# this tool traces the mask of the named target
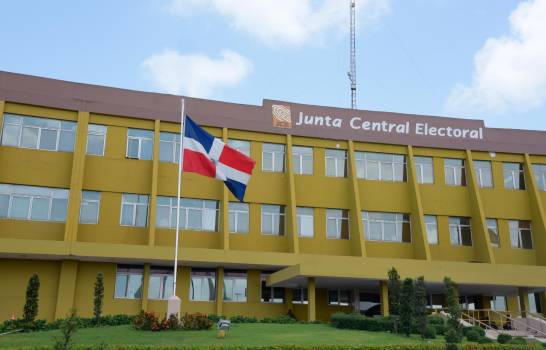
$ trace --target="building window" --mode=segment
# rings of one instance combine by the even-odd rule
[[[449,217],[449,222],[450,240],[452,245],[472,246],[472,239],[470,223],[470,219],[463,217]]]
[[[242,302],[247,302],[247,273],[243,271],[224,271],[223,287],[224,285],[223,292],[223,301]]]
[[[499,237],[498,224],[497,219],[487,219],[486,222],[490,240],[492,246],[495,247],[499,247]]]
[[[179,227],[184,230],[207,231],[218,231],[218,214],[219,202],[214,200],[209,200],[182,198],[180,200],[180,208]],[[157,202],[156,227],[175,229],[177,217],[176,213],[177,209],[176,197],[157,196]]]
[[[271,274],[266,272],[262,272],[261,277],[261,302],[264,303],[280,303],[278,304],[284,303],[284,288],[276,287],[267,287],[267,277]]]
[[[482,188],[489,188],[493,187],[492,172],[491,161],[486,161],[476,160],[473,162],[474,166],[479,187]]]
[[[509,228],[510,232],[511,246],[514,248],[529,249],[533,249],[532,242],[531,225],[530,221],[522,220],[509,220]]]
[[[153,150],[153,131],[148,130],[134,129],[128,129],[128,134],[126,156],[127,158],[143,160],[152,160]]]
[[[525,188],[524,173],[523,164],[519,163],[503,163],[504,181],[504,185],[505,189],[509,189],[524,190]]]
[[[115,294],[115,298],[128,299],[139,299],[142,297],[143,267],[139,266],[123,265],[118,265],[116,273]]]
[[[161,132],[160,135],[159,160],[163,162],[179,163],[181,142],[180,141],[180,134],[176,133],[165,132]]]
[[[292,303],[295,304],[308,304],[308,292],[307,288],[294,288],[296,289],[292,289]]]
[[[247,203],[229,202],[229,232],[234,233],[249,233],[249,206]]]
[[[285,146],[281,144],[274,144],[264,143],[262,146],[262,171],[269,172],[284,172],[284,164]]]
[[[294,174],[301,175],[313,175],[313,148],[310,147],[294,146],[292,148],[293,168]]]
[[[431,244],[438,244],[438,232],[437,217],[433,215],[425,215],[424,218],[426,228],[428,243]]]
[[[105,145],[106,139],[107,127],[103,125],[89,124],[88,127],[88,132],[86,150],[86,154],[100,156],[104,156]]]
[[[399,182],[406,181],[407,177],[406,178],[405,155],[383,153],[365,152],[355,152],[355,158],[357,177],[369,180],[394,181]]]
[[[433,158],[431,157],[419,156],[415,156],[414,159],[416,170],[417,182],[420,184],[434,184],[433,162]]]
[[[465,161],[462,159],[453,159],[445,158],[444,161],[445,181],[446,185],[455,186],[466,186],[465,165]]]
[[[546,191],[546,164],[533,164],[533,170],[536,181],[537,186],[540,192],[541,191]]]
[[[122,200],[121,217],[120,224],[123,226],[127,226],[146,227],[147,225],[149,195],[129,194],[122,194]]]
[[[491,302],[491,309],[495,311],[507,311],[506,303],[506,299],[505,296],[493,296]]]
[[[330,305],[345,306],[349,306],[351,303],[351,298],[352,294],[350,290],[336,289],[329,289],[328,292],[328,304]]]
[[[262,204],[261,207],[262,212],[261,215],[262,222],[261,225],[261,230],[263,234],[268,235],[275,235],[280,236],[284,235],[285,227],[285,207],[278,205],[268,205]]]
[[[347,153],[345,150],[341,150],[325,149],[326,176],[333,177],[347,177]]]
[[[345,209],[326,209],[326,217],[327,239],[349,239],[349,211]]]
[[[297,210],[297,221],[298,237],[313,237],[314,233],[314,212],[313,208],[303,207],[297,207],[296,212]]]
[[[100,197],[100,192],[92,191],[82,191],[82,195],[80,213],[80,224],[98,224],[99,219]]]
[[[363,224],[365,228],[366,236],[367,240],[375,241],[398,242],[411,242],[411,231],[409,219],[409,215],[400,213],[372,212],[363,211],[362,216]]]
[[[251,151],[251,145],[249,141],[248,141],[229,139],[228,142],[228,146],[244,154],[249,157],[250,157]]]
[[[150,267],[150,275],[148,293],[148,298],[151,299],[166,300],[173,295],[173,268],[157,267]]]
[[[57,222],[65,222],[66,218],[69,190],[44,187],[16,185],[0,184],[0,218],[6,218],[18,220],[52,221]]]
[[[195,301],[215,301],[216,297],[216,274],[215,270],[209,269],[192,269],[190,279],[190,300]]]
[[[76,126],[76,122],[25,116],[9,114],[5,114],[4,117],[1,145],[6,146],[54,151],[73,152]]]

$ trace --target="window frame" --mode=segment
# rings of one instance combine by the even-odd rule
[[[0,183],[0,194],[8,197],[8,205],[6,215],[5,217],[0,217],[0,219],[23,221],[46,222],[59,223],[66,222],[66,219],[68,207],[69,189],[64,189],[49,187],[22,185],[16,185]],[[42,199],[48,200],[47,219],[37,219],[32,217],[34,201]],[[24,198],[28,199],[28,203],[26,215],[25,217],[12,217],[13,202],[14,198]],[[53,220],[53,204],[54,200],[64,200],[66,203],[64,220]],[[44,193],[28,193],[34,190],[35,191],[46,192]],[[24,194],[24,190],[29,191]]]
[[[166,279],[170,277],[172,278],[174,284],[174,273],[172,268],[161,268],[159,269],[155,267],[150,267],[150,272],[148,286],[148,300],[167,300],[171,297],[173,292],[171,284],[171,290],[169,291],[169,295],[166,295],[167,288],[166,287]],[[160,288],[159,286],[160,297],[156,298],[150,297],[151,279],[160,276]],[[158,271],[154,271],[154,269],[157,270]],[[164,271],[157,272],[161,270]]]
[[[211,269],[196,269],[192,268],[190,272],[190,280],[189,293],[188,297],[189,301],[200,302],[215,302],[217,298],[218,284],[218,277],[216,271]],[[194,297],[195,291],[194,293],[193,278],[200,279],[201,281],[210,279],[213,281],[214,289],[214,293],[209,293],[209,296],[213,295],[213,299],[195,299]],[[201,289],[200,293],[203,291]]]
[[[490,240],[491,246],[497,248],[501,247],[500,246],[500,237],[499,233],[498,220],[495,218],[486,218],[486,224]],[[494,232],[496,237],[497,242],[493,242],[491,238],[492,234],[492,232]],[[495,223],[494,225],[490,224],[494,222]]]
[[[448,217],[448,224],[450,236],[450,242],[452,246],[469,247],[473,247],[473,237],[472,230],[471,225],[472,227],[471,219],[467,217],[450,217],[452,216]],[[470,234],[470,245],[465,245],[464,242],[462,234],[463,234],[462,228],[464,227],[468,227]],[[456,245],[452,239],[451,232],[451,228],[456,226],[457,230],[457,236],[458,240]],[[450,218],[458,219],[460,223],[454,224],[450,223],[449,220]],[[468,224],[462,224],[461,225],[460,220],[464,219],[468,220]]]
[[[159,162],[168,163],[179,164],[179,158],[181,154],[181,146],[180,133],[176,133],[164,131],[160,131],[159,150]],[[168,147],[172,149],[173,160],[161,160],[161,149],[163,144],[169,144],[163,147]],[[162,140],[161,137],[163,135],[168,135],[173,137],[173,140]],[[178,147],[178,153],[177,150],[177,145]]]
[[[114,299],[119,299],[138,300],[142,299],[143,295],[144,281],[144,268],[134,266],[118,265],[116,269],[116,273],[114,287]],[[130,279],[131,275],[135,276],[140,276],[140,287],[141,291],[139,297],[129,297],[127,296]],[[118,285],[117,280],[118,282],[118,276],[128,276],[125,283],[124,290],[125,291],[123,296],[118,296]],[[140,270],[140,273],[135,271],[130,270]],[[126,271],[119,271],[121,270],[128,270]]]
[[[369,181],[399,182],[407,182],[407,155],[404,154],[394,153],[360,151],[355,151],[355,162],[357,178]],[[368,174],[369,168],[368,162],[372,163],[377,165],[377,179],[373,178]],[[392,173],[392,179],[385,179],[382,168],[385,164],[385,167],[390,164],[391,171]],[[396,178],[396,165],[402,165],[402,179],[400,180]],[[387,160],[375,159],[367,159],[372,155],[376,155],[376,157],[388,156],[392,159]],[[396,161],[395,157],[402,157],[402,162]],[[363,169],[359,169],[358,164],[361,163]],[[362,172],[362,176],[358,175]]]
[[[429,245],[438,245],[439,243],[438,221],[437,215],[430,215],[426,214],[423,219],[424,219],[425,226],[427,237],[427,241]],[[428,218],[432,218],[434,219],[435,237],[435,242],[431,242],[430,239],[430,234],[429,227],[433,224],[428,222],[427,222],[427,216]]]
[[[526,185],[526,180],[524,171],[524,167],[522,163],[514,162],[503,162],[503,177],[504,189],[511,190],[525,190],[527,186]],[[507,180],[507,173],[509,173],[511,180],[511,187],[507,187],[506,178]],[[514,169],[507,168],[506,166],[510,166],[511,165],[516,165],[520,168],[518,170]],[[516,184],[516,181],[519,183],[519,188]]]
[[[3,146],[37,150],[55,152],[60,152],[73,153],[74,151],[77,128],[77,122],[72,120],[68,120],[26,115],[8,113],[4,113],[4,118],[2,119],[0,145]],[[6,125],[15,126],[19,127],[17,138],[17,145],[4,145],[5,129]],[[42,130],[55,131],[55,149],[40,148],[42,134]],[[38,130],[36,138],[36,147],[23,146],[23,131],[25,128],[30,129],[36,129]],[[72,133],[72,149],[69,151],[59,149],[62,132],[67,132]],[[48,126],[44,126],[29,124],[25,124],[25,120],[32,120],[37,119],[44,121],[59,122],[59,127]],[[12,121],[6,121],[6,116],[9,117],[19,118],[20,123],[10,122]],[[63,123],[70,123],[73,127],[73,129],[68,129],[63,127]]]
[[[196,198],[192,198],[180,197],[180,216],[179,229],[188,231],[209,232],[214,233],[219,231],[219,209],[220,204],[218,200],[212,200]],[[176,202],[177,197],[163,196],[156,196],[159,198],[164,199],[168,199],[170,204],[169,205],[163,204],[156,200],[156,218],[155,227],[162,229],[176,229],[176,213],[178,209],[178,206]],[[201,229],[189,228],[190,215],[190,211],[199,211],[201,216]],[[208,211],[215,211],[215,230],[209,230],[205,229],[206,215],[204,213]],[[158,221],[160,218],[157,212],[160,207],[164,208],[168,208],[168,216],[169,226],[159,226]],[[202,202],[200,207],[195,206],[187,206],[184,204],[184,200],[198,201]],[[216,207],[215,209],[207,208],[206,203],[214,203]],[[173,210],[175,215],[173,216]]]
[[[429,156],[414,156],[413,159],[415,166],[417,181],[418,184],[434,184],[435,180],[434,171],[434,158]],[[423,181],[425,180],[424,175],[425,171],[424,170],[430,166],[431,174],[432,174],[431,181],[429,182],[427,181]],[[419,162],[418,159],[430,159],[430,164],[426,163]],[[420,171],[417,170],[420,169]]]
[[[240,234],[248,234],[250,230],[250,206],[248,203],[232,202],[228,202],[228,229],[229,233]],[[246,225],[247,227],[246,231],[240,231],[239,228],[239,214],[246,214],[247,221]],[[241,210],[237,209],[233,209],[230,207],[232,203],[235,204],[245,205],[246,207],[246,211]],[[235,231],[231,231],[231,223],[230,219],[232,212],[234,215],[234,219]]]
[[[88,126],[88,130],[86,144],[86,149],[85,153],[86,155],[97,156],[104,156],[105,152],[106,141],[107,135],[107,129],[108,129],[106,125],[96,124],[89,124]],[[102,150],[101,154],[90,154],[89,151],[89,136],[91,135],[98,136],[102,136],[103,138],[102,146]],[[95,126],[104,127],[104,133],[102,133],[95,131],[91,131],[89,127],[90,126]]]
[[[248,275],[247,271],[225,271],[223,278],[223,291],[222,300],[223,302],[242,303],[248,303]],[[236,281],[240,280],[244,280],[245,284],[244,300],[240,299],[234,300],[226,299],[227,295],[226,290],[227,292],[226,281],[234,281],[234,285],[233,292],[235,291]],[[233,294],[235,297],[235,293]]]
[[[531,221],[527,220],[508,220],[511,248],[515,249],[530,250],[534,250],[534,242],[532,232],[532,225]],[[514,245],[513,237],[512,233],[513,233],[511,223],[517,223],[518,227],[517,228],[518,240],[517,245]],[[523,246],[524,242],[522,235],[522,231],[528,231],[529,235],[529,242],[531,243],[531,247],[527,248]],[[524,222],[528,224],[528,228],[522,228],[520,225]]]
[[[247,140],[237,139],[228,139],[227,144],[230,147],[239,152],[244,154],[249,157],[251,157],[251,141]],[[242,142],[248,144],[248,154],[247,151],[242,149],[239,147],[234,146],[234,142]]]
[[[292,304],[304,305],[308,305],[308,299],[309,301],[308,292],[308,288],[304,288],[302,287],[300,288],[292,288],[292,292],[293,296],[292,300]],[[296,290],[300,290],[300,294],[301,298],[298,300],[297,301],[295,297],[294,299],[294,291]]]
[[[353,304],[352,291],[348,289],[338,288],[330,288],[328,289],[327,290],[327,305],[332,306],[336,306],[347,307],[352,305]],[[348,293],[348,301],[349,302],[345,303],[341,301],[341,296],[342,292],[347,293]],[[330,299],[330,293],[333,292],[337,295],[337,301],[332,302]]]
[[[261,234],[268,236],[277,236],[281,237],[285,235],[286,231],[286,211],[284,205],[268,204],[261,204]],[[272,231],[274,231],[275,216],[279,216],[279,232],[277,233],[274,232],[269,233],[264,231],[264,215],[271,217],[271,225]],[[279,213],[264,212],[264,206],[275,207],[279,207]],[[280,224],[282,217],[282,225]]]
[[[536,164],[532,164],[532,169],[536,184],[539,191],[544,192],[546,191],[546,164],[534,163]]]
[[[298,238],[313,238],[315,229],[314,228],[314,216],[315,218],[314,212],[315,212],[314,208],[310,207],[296,207],[296,221]],[[304,217],[308,219],[310,218],[311,220],[312,231],[310,235],[306,235],[302,233],[302,227],[301,222],[302,224],[301,218]],[[311,210],[311,214],[304,214],[298,213],[298,209],[309,209]]]
[[[341,149],[331,149],[327,148],[325,151],[325,176],[328,177],[342,178],[346,178],[348,173],[348,154],[347,150]],[[334,168],[334,174],[328,174],[328,160],[333,160]],[[343,153],[343,157],[334,154],[340,154]],[[343,163],[340,165],[341,160]]]
[[[466,163],[467,163],[465,159],[457,158],[444,158],[444,179],[445,185],[450,186],[460,186],[462,187],[467,185],[466,174]],[[450,165],[446,164],[446,161],[451,161],[449,160],[454,160],[461,161],[463,165]],[[448,170],[451,172],[455,183],[451,184],[448,181]],[[461,170],[460,179],[457,179],[458,175],[457,170],[459,169]]]
[[[301,146],[292,145],[293,171],[294,175],[314,175],[314,151],[313,147]],[[310,158],[311,162],[311,169],[306,172],[304,168],[304,158]],[[300,153],[295,150],[308,149],[312,152],[310,154]],[[294,158],[299,158],[299,169],[295,168],[296,161],[295,163]]]
[[[326,210],[326,238],[330,240],[350,240],[350,223],[349,218],[350,214],[348,209],[328,208]],[[335,222],[336,232],[334,237],[328,231],[328,224],[329,220],[334,220]],[[341,237],[343,236],[342,228],[343,230],[343,221],[346,221],[347,225],[347,237],[345,238]],[[329,216],[329,212],[332,213],[335,212],[341,212],[341,217],[335,217]],[[344,214],[347,214],[345,218]],[[339,233],[337,230],[339,227]]]
[[[271,273],[262,271],[260,275],[260,302],[266,304],[284,304],[286,297],[285,288],[281,287],[274,287],[272,286],[268,287],[267,284],[267,277],[272,274]],[[271,294],[271,298],[269,298],[273,301],[265,301],[263,291],[269,289]],[[282,294],[283,296],[281,301],[274,301],[278,298],[275,297],[275,290],[282,290]]]
[[[127,131],[126,154],[126,159],[152,161],[153,159],[153,147],[154,139],[152,130],[144,129],[132,128],[128,128]],[[151,141],[152,149],[151,159],[143,159],[142,152],[142,145],[144,140],[148,140]],[[138,146],[137,157],[133,157],[129,156],[129,146],[130,140],[138,140]],[[131,130],[148,132],[152,133],[151,137],[139,136],[130,136],[129,134]]]
[[[101,192],[95,191],[82,190],[81,197],[80,207],[79,218],[79,224],[86,224],[84,225],[93,224],[99,224],[100,210]],[[82,222],[82,212],[84,204],[84,202],[87,203],[97,203],[97,211],[96,215],[95,222]],[[98,193],[98,195],[99,199],[85,199],[84,196],[84,192],[93,192]]]
[[[370,241],[380,242],[395,243],[412,243],[412,239],[411,224],[410,215],[406,213],[384,212],[370,211],[362,211],[361,217],[365,230],[365,240]],[[381,239],[373,239],[369,237],[369,231],[370,222],[379,223],[381,227]],[[395,232],[396,236],[400,240],[385,240],[385,224],[395,224]],[[395,215],[395,221],[384,219],[369,219],[369,214],[382,214]],[[408,224],[410,232],[409,242],[403,241],[404,224]],[[407,220],[405,220],[404,216],[407,216]],[[400,232],[397,231],[400,227]],[[398,219],[401,217],[401,220]]]
[[[284,173],[286,169],[286,145],[277,143],[262,143],[262,172],[275,173]],[[272,165],[271,169],[265,169],[264,154],[271,154]],[[281,170],[276,170],[276,159],[275,155],[281,153],[282,155],[282,161]],[[282,151],[269,150],[265,150],[264,146],[270,146],[268,145],[278,146],[282,146]]]
[[[124,193],[122,193],[121,207],[120,216],[120,226],[129,227],[148,227],[149,223],[149,214],[150,196],[146,194]],[[136,225],[137,215],[136,216],[138,206],[146,206],[146,222],[144,226]],[[124,205],[128,205],[132,206],[132,217],[131,224],[127,225],[128,224],[123,224],[123,211]],[[147,200],[146,204],[137,202],[136,203],[128,202],[124,199],[126,195],[133,195],[141,196],[146,196]]]
[[[492,170],[492,163],[491,161],[483,160],[474,160],[473,163],[479,188],[493,188],[494,186],[494,182]],[[483,173],[486,169],[489,173],[490,184],[486,185],[483,184]],[[479,165],[482,164],[488,164],[488,168]]]

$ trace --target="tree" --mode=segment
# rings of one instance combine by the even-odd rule
[[[425,335],[427,324],[427,317],[426,306],[427,304],[424,277],[422,276],[416,279],[414,285],[414,314],[416,326],[419,333],[424,340]]]
[[[102,272],[99,272],[96,277],[96,280],[94,290],[94,307],[93,311],[94,317],[94,321],[96,325],[100,325],[100,321],[102,313],[104,293],[104,278]]]
[[[29,280],[27,285],[26,296],[26,301],[24,307],[23,314],[23,318],[25,322],[30,323],[34,321],[38,313],[38,300],[40,283],[39,278],[37,274],[33,274]]]
[[[73,338],[78,328],[78,319],[77,314],[75,309],[71,309],[69,314],[66,319],[62,320],[59,328],[61,332],[61,337],[56,339],[53,348],[55,350],[68,350],[73,348]]]
[[[388,272],[388,276],[389,280],[388,283],[389,305],[389,313],[393,316],[394,320],[394,332],[398,334],[398,324],[400,292],[401,284],[400,280],[400,276],[397,271],[393,266]]]
[[[450,279],[449,277],[445,277],[444,279],[446,302],[447,302],[449,317],[447,324],[448,324],[448,330],[451,335],[450,339],[452,340],[451,343],[459,343],[462,339],[462,331],[460,322],[461,314],[461,310],[459,302],[459,296],[457,284]]]
[[[414,309],[414,281],[410,278],[406,278],[403,282],[400,290],[399,301],[399,324],[400,331],[404,334],[409,337],[411,330],[413,321]]]

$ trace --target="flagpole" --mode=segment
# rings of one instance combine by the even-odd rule
[[[181,117],[180,140],[179,165],[178,174],[177,202],[176,226],[175,247],[174,264],[173,287],[173,296],[176,296],[177,280],[177,273],[179,241],[180,221],[180,204],[181,190],[182,178],[184,155],[184,140],[185,118],[185,100],[186,99],[182,98],[181,103]]]

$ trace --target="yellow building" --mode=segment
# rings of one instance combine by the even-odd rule
[[[188,173],[183,175],[178,290],[182,312],[267,317],[293,312],[298,319],[327,320],[332,312],[358,310],[367,314],[388,313],[386,282],[388,269],[395,266],[403,277],[425,276],[430,306],[442,306],[442,279],[448,275],[458,283],[465,308],[543,312],[546,275],[546,132],[486,128],[482,121],[343,109],[264,100],[262,107],[186,98],[186,112],[210,133],[251,156],[257,163],[243,203],[237,202],[220,181]],[[93,285],[98,272],[105,274],[105,314],[135,314],[142,310],[164,312],[172,288],[180,118],[180,96],[138,92],[0,72],[0,320],[21,315],[27,281],[34,272],[40,276],[39,318],[63,318],[73,306],[84,317],[92,314]]]

